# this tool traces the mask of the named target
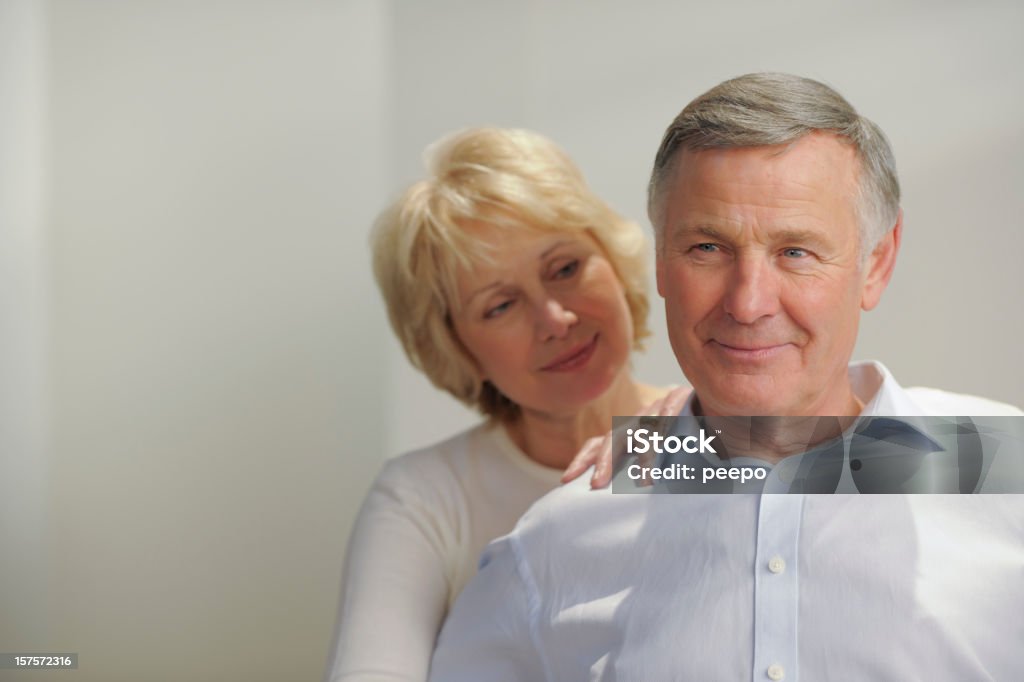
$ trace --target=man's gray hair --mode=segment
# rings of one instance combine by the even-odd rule
[[[782,73],[753,73],[722,82],[688,104],[666,130],[655,160],[648,189],[648,215],[654,227],[660,249],[663,228],[666,195],[680,152],[701,150],[790,144],[814,131],[830,131],[855,145],[861,164],[855,207],[860,229],[860,250],[862,262],[895,223],[899,212],[900,189],[892,150],[884,134],[876,124],[861,115],[835,90],[815,80]]]

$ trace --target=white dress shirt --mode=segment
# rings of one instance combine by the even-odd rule
[[[457,601],[444,628],[432,661],[430,679],[437,682],[618,680],[623,681],[712,680],[1024,680],[1024,495],[656,495],[631,495],[589,490],[586,476],[538,501],[510,534],[493,542],[482,557],[480,570]],[[983,399],[928,389],[902,389],[882,365],[867,362],[849,368],[854,391],[865,404],[863,415],[1020,415],[1015,408]]]

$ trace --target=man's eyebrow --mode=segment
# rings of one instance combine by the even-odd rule
[[[818,232],[807,230],[787,228],[772,233],[773,240],[777,242],[796,245],[805,244],[820,246],[827,243],[825,237]]]
[[[820,232],[795,228],[782,228],[777,230],[769,230],[769,236],[773,242],[796,245],[803,244],[818,246],[826,244],[826,239]],[[697,236],[702,236],[714,240],[728,242],[734,238],[734,233],[706,223],[680,226],[671,237],[682,238]]]
[[[726,241],[730,240],[730,235],[725,231],[710,224],[702,223],[690,225],[683,225],[674,230],[672,236],[674,238],[681,238],[697,236],[703,236],[713,240]]]

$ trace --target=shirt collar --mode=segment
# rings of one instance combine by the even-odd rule
[[[855,430],[862,448],[870,444],[873,440],[886,442],[889,448],[892,443],[905,441],[918,450],[941,451],[945,449],[929,437],[927,424],[919,418],[927,414],[898,383],[887,368],[877,360],[849,364],[848,374],[854,394],[864,405],[856,423],[842,435],[843,449],[839,451],[841,456],[847,456]],[[804,453],[793,455],[783,460],[790,471],[795,471],[810,453],[820,453],[835,446],[825,445]],[[729,462],[734,466],[759,466],[771,470],[773,466],[757,459],[734,457]],[[696,395],[692,392],[679,416],[684,417],[693,417],[693,401]],[[854,492],[848,473],[844,473],[847,485],[839,487],[838,492]],[[723,464],[722,460],[715,456],[713,464]],[[710,461],[710,457],[705,454],[705,459]]]
[[[880,361],[864,361],[850,364],[848,368],[848,376],[855,396],[865,405],[860,416],[916,416],[927,414],[897,382],[891,373]],[[694,417],[693,406],[696,395],[695,390],[689,396],[678,416]]]

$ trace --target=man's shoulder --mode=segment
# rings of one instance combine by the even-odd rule
[[[585,475],[548,493],[535,502],[520,519],[507,539],[528,559],[544,557],[549,549],[558,548],[558,552],[583,550],[595,543],[605,544],[616,531],[628,532],[642,521],[649,495],[613,494],[610,488],[594,490],[590,488],[589,476]]]
[[[911,387],[904,390],[928,415],[939,416],[1009,416],[1024,415],[1024,411],[1012,405],[990,399],[968,394],[955,393],[938,389],[926,387]]]
[[[605,499],[611,495],[611,489],[591,489],[589,471],[567,484],[560,486],[538,499],[523,516],[523,521],[534,523],[550,518],[559,518],[568,513],[572,514],[594,506],[600,506],[608,501]]]

